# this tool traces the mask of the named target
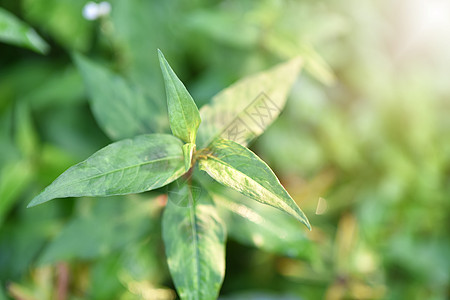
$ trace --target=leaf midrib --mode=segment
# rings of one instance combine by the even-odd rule
[[[138,167],[149,164],[166,160],[170,160],[178,158],[184,158],[181,156],[168,156],[170,157],[166,157],[149,161],[134,165],[125,167],[124,168],[116,169],[103,173],[88,177],[78,181],[69,183],[70,184],[64,184],[59,187],[59,188],[54,190],[53,192],[55,193],[66,187],[86,181],[94,179],[99,177],[108,175],[117,172],[133,168]]]
[[[283,199],[276,195],[271,191],[266,188],[249,176],[241,171],[235,168],[229,164],[225,162],[214,156],[210,155],[207,157],[210,158],[221,164],[238,172],[243,175],[250,180],[260,187],[265,190],[275,199]],[[296,215],[299,215],[295,209],[290,206],[286,203],[282,201],[280,202],[284,204],[292,210],[296,212]],[[306,224],[306,222],[303,218],[299,217],[303,220]]]
[[[213,129],[214,131],[209,139],[205,144],[207,148],[208,147],[214,142],[215,138],[215,137],[219,136],[221,132],[235,122],[236,120],[241,119],[241,116],[245,114],[246,110],[250,107],[255,104],[256,105],[260,103],[262,101],[250,101],[243,109],[236,113],[236,115],[229,120],[231,121],[225,123],[221,128],[217,126],[214,125]],[[208,106],[212,109],[212,104],[214,104],[214,98],[211,105]],[[269,122],[273,122],[276,118],[274,118]],[[247,141],[242,144],[247,145],[248,143]],[[217,95],[213,98],[217,97],[219,95]]]
[[[176,97],[178,101],[178,103],[181,108],[181,113],[183,117],[184,122],[188,137],[189,143],[191,139],[190,133],[188,127],[187,121],[184,109],[179,92],[176,86],[173,76],[174,71],[166,64],[168,64],[165,60],[164,65],[165,71],[169,78],[175,91]]]
[[[276,226],[270,226],[272,225],[267,223],[269,222],[264,222],[264,218],[256,210],[249,206],[243,203],[239,204],[236,203],[227,199],[220,197],[219,197],[215,199],[219,204],[227,208],[234,213],[238,215],[248,221],[260,227],[263,227],[265,231],[271,232],[272,233],[276,235],[278,232]],[[249,218],[244,214],[241,213],[238,207],[238,206],[242,205],[247,210],[253,214],[255,214],[257,217],[261,222],[254,221],[254,218]]]
[[[199,244],[198,237],[196,210],[195,204],[193,200],[192,192],[193,191],[189,189],[189,200],[191,205],[191,209],[189,210],[190,214],[190,219],[192,230],[193,238],[193,242],[192,244],[194,249],[195,257],[196,261],[195,259],[194,271],[197,281],[197,287],[195,290],[197,293],[197,299],[200,299],[200,282],[201,274],[200,276],[201,271],[200,266],[200,256],[198,244]]]
[[[237,169],[228,163],[222,160],[217,157],[213,156],[208,156],[208,158],[211,158],[221,164],[238,172],[251,180],[261,187],[265,190],[269,192],[272,196],[275,196],[275,198],[279,198],[279,197],[258,182],[248,175],[241,171]]]

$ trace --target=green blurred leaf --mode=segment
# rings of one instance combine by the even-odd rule
[[[180,183],[181,185],[169,191],[169,199],[163,215],[162,224],[162,230],[168,264],[174,282],[181,299],[216,299],[223,280],[225,269],[225,228],[217,213],[211,198],[203,188]]]
[[[163,99],[164,93],[163,80],[159,68],[160,66],[157,55],[148,55],[154,53],[158,47],[167,50],[172,46],[177,52],[180,48],[180,44],[174,44],[173,27],[173,21],[176,17],[171,14],[175,12],[173,8],[180,4],[169,1],[158,2],[152,1],[130,0],[125,1],[119,0],[111,0],[112,9],[110,19],[112,26],[108,37],[116,43],[118,50],[116,54],[119,59],[120,66],[128,76],[155,99]],[[175,13],[184,14],[184,8]],[[146,28],[156,28],[159,30],[146,30]],[[173,59],[171,64],[175,65]],[[188,3],[183,3],[183,6]]]
[[[17,149],[17,145],[13,139],[12,131],[13,133],[13,120],[14,112],[11,107],[9,107],[4,113],[0,114],[0,140],[1,144],[0,151],[0,169],[5,165],[12,161],[19,160],[21,157],[20,153]]]
[[[269,206],[261,204],[226,188],[226,192],[213,194],[213,198],[227,227],[227,232],[231,237],[244,244],[265,250],[269,252],[276,253],[292,257],[299,257],[309,259],[315,258],[315,248],[313,242],[307,238],[305,231],[301,228],[301,224],[292,218],[287,218],[284,213]]]
[[[29,109],[26,103],[19,101],[13,111],[5,113],[4,123],[2,129],[6,131],[0,132],[0,140],[2,147],[2,160],[0,160],[0,226],[3,222],[3,219],[20,195],[25,191],[35,174],[34,159],[38,150],[38,145],[37,136],[33,126]],[[12,129],[14,142],[12,142],[10,136],[6,130]],[[12,114],[15,118],[10,118]]]
[[[253,75],[240,80],[222,91],[212,99],[212,103],[201,108],[200,113],[203,122],[199,129],[198,136],[198,143],[199,147],[205,147],[219,136],[227,139],[232,140],[245,146],[253,139],[262,134],[267,127],[278,117],[286,102],[290,90],[299,72],[302,65],[302,61],[299,57],[284,63],[276,66],[270,70]]]
[[[213,143],[199,155],[199,163],[200,169],[206,171],[210,176],[223,185],[230,187],[251,198],[262,203],[275,207],[293,216],[311,229],[309,222],[303,212],[280,183],[278,179],[271,169],[255,154],[245,147],[235,142],[221,139],[218,139]]]
[[[120,266],[120,257],[117,255],[108,255],[102,257],[94,263],[90,269],[89,276],[89,288],[87,292],[87,298],[92,299],[116,299],[118,295],[122,294],[125,290],[125,288],[118,278],[117,273]]]
[[[57,106],[55,105],[39,111],[39,125],[40,131],[43,140],[56,146],[76,159],[76,161],[84,160],[93,153],[111,143],[111,141],[98,126],[90,111],[89,107],[85,106],[79,106],[63,105]]]
[[[19,196],[23,193],[25,189],[31,181],[33,175],[33,171],[32,167],[28,161],[24,160],[20,160],[11,162],[2,167],[0,171],[0,227],[2,224],[5,216]]]
[[[30,109],[28,104],[20,100],[15,107],[15,132],[14,136],[16,145],[18,149],[24,157],[31,158],[35,155],[39,144],[37,134],[35,131],[32,118]]]
[[[242,48],[248,48],[257,45],[260,34],[260,28],[254,24],[250,24],[243,16],[225,11],[221,10],[205,10],[203,9],[192,12],[187,16],[186,21],[187,26],[209,37],[209,39],[218,41],[231,46]]]
[[[2,281],[0,281],[0,300],[7,300],[4,290],[4,285]]]
[[[13,64],[5,64],[0,70],[0,111],[7,109],[7,107],[13,104],[16,100],[21,98],[21,97],[30,93],[41,86],[45,85],[47,81],[61,66],[53,60],[49,59],[43,60],[34,59],[32,58],[20,59]]]
[[[85,102],[83,81],[79,72],[73,65],[65,67],[61,67],[45,76],[45,81],[21,96],[21,101],[27,101],[32,109],[42,109],[57,105],[73,105]]]
[[[158,209],[158,215],[152,216],[151,221],[152,226],[151,231],[145,238],[138,242],[132,244],[128,244],[123,250],[121,254],[121,269],[119,275],[122,282],[126,284],[132,284],[139,282],[146,281],[152,284],[160,284],[169,278],[169,273],[166,267],[166,262],[161,259],[161,245],[162,245],[159,213]],[[148,217],[145,218],[148,224]],[[150,200],[155,202],[155,199]]]
[[[56,215],[58,212],[58,204],[47,208],[39,207],[33,210],[28,210],[20,204],[15,211],[14,218],[10,218],[0,226],[0,280],[21,280],[27,274],[29,274],[30,268],[50,236],[58,228],[57,224]]]
[[[38,170],[39,182],[45,185],[49,184],[59,175],[66,170],[71,166],[77,163],[79,160],[71,155],[66,151],[62,149],[51,144],[43,144],[40,149],[39,156]]]
[[[92,24],[83,18],[82,13],[83,7],[89,0],[24,0],[22,3],[23,10],[26,18],[51,34],[53,38],[64,46],[74,50],[85,51],[89,48],[92,32]]]
[[[78,54],[75,54],[74,59],[83,77],[89,96],[92,109],[97,121],[106,134],[113,140],[118,140],[133,137],[139,134],[150,133],[158,131],[161,126],[161,113],[156,104],[137,87],[132,85],[124,79],[101,66]]]
[[[299,55],[304,59],[304,68],[309,73],[317,80],[326,85],[332,85],[336,79],[332,69],[327,63],[316,51],[313,46],[306,42],[297,42],[295,38],[291,36],[286,37],[281,34],[273,34],[266,37],[265,44],[268,49],[276,55],[284,59]]]
[[[160,50],[158,50],[158,54],[162,71],[164,78],[166,90],[168,110],[170,127],[174,135],[178,137],[185,142],[195,144],[196,137],[198,128],[201,122],[200,115],[196,105],[194,101],[184,85],[180,80],[172,69]]]
[[[59,261],[69,261],[83,259],[94,259],[103,256],[109,255],[113,252],[138,242],[139,239],[146,235],[151,227],[154,226],[155,202],[153,198],[143,201],[143,199],[130,197],[112,197],[106,201],[102,201],[102,199],[82,199],[87,204],[93,204],[88,207],[82,207],[78,215],[68,222],[65,226],[44,250],[39,259],[39,264],[47,264]]]
[[[37,205],[55,198],[86,196],[104,196],[137,193],[161,187],[171,182],[183,174],[184,170],[184,164],[181,141],[174,136],[162,134],[153,134],[151,135],[143,135],[113,143],[100,150],[84,161],[70,168],[56,179],[53,183],[31,201],[28,207]]]
[[[195,144],[191,143],[186,143],[188,144],[184,144],[182,150],[183,148],[183,153],[185,165],[185,170],[188,171],[191,166],[193,154],[195,150]]]
[[[48,52],[49,48],[48,44],[30,27],[26,24],[18,19],[14,15],[0,7],[0,41],[28,48],[37,52],[44,54]]]

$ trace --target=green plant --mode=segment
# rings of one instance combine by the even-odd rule
[[[130,86],[124,79],[108,73],[79,55],[75,55],[75,60],[85,76],[87,86],[99,107],[94,104],[94,111],[108,134],[117,139],[137,134],[134,138],[123,139],[106,146],[84,161],[68,169],[29,203],[28,208],[56,198],[90,196],[110,196],[144,192],[160,188],[171,183],[168,192],[168,201],[163,213],[162,230],[168,265],[177,290],[182,299],[212,299],[217,297],[225,273],[225,246],[226,230],[208,190],[200,182],[205,180],[196,168],[205,172],[218,182],[239,192],[248,197],[286,212],[310,228],[307,218],[278,180],[272,170],[255,154],[246,147],[250,140],[261,134],[264,130],[278,115],[285,102],[289,90],[300,69],[301,60],[297,58],[266,72],[244,79],[218,94],[210,105],[205,106],[200,112],[190,94],[159,50],[159,58],[166,88],[169,123],[173,135],[158,133],[148,134],[163,123],[157,121],[148,99],[144,94]],[[89,75],[109,79],[115,84],[108,87],[100,86],[90,81]],[[111,97],[101,97],[100,89]]]

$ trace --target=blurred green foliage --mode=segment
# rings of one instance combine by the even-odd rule
[[[95,100],[87,96],[89,89],[100,88],[83,83],[82,72],[112,81],[110,88],[114,92],[114,84],[127,86],[131,91],[123,97],[148,97],[165,102],[164,89],[155,49],[161,48],[199,105],[207,104],[212,96],[241,77],[263,70],[299,54],[305,60],[304,73],[298,79],[282,116],[251,146],[276,172],[283,184],[309,217],[314,230],[305,233],[294,220],[282,218],[273,210],[237,197],[225,202],[218,187],[215,199],[218,205],[233,209],[224,213],[230,237],[227,243],[227,272],[221,293],[225,299],[445,299],[449,297],[450,209],[450,51],[450,10],[444,1],[432,0],[359,1],[355,0],[319,1],[268,0],[260,1],[177,1],[111,0],[111,14],[92,21],[83,18],[82,9],[88,1],[0,0],[0,35],[2,42],[0,49],[0,299],[174,299],[176,295],[165,264],[160,231],[160,218],[165,199],[161,192],[102,199],[87,198],[56,201],[28,210],[25,205],[45,186],[71,165],[85,158],[111,141],[96,120]],[[7,18],[17,21],[18,33],[34,28],[31,40],[4,38],[10,34],[3,25]],[[155,126],[168,131],[165,109],[164,105],[156,109]],[[15,45],[43,51],[41,38],[36,45],[36,33],[49,44],[48,54],[41,55]],[[73,59],[78,51],[90,59],[76,64]]]

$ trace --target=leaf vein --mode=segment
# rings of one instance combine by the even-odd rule
[[[66,184],[62,184],[59,188],[57,188],[52,192],[56,193],[63,189],[64,189],[69,186],[87,181],[112,174],[119,171],[124,172],[124,170],[138,167],[142,167],[144,165],[148,165],[154,163],[163,161],[168,160],[166,161],[183,158],[181,157],[183,156],[168,156],[170,157],[165,157],[163,158],[145,162],[138,164],[118,169],[116,169],[106,172],[92,176],[84,178],[78,181],[70,182]],[[96,168],[95,165],[94,168]]]
[[[189,200],[191,205],[190,214],[190,219],[193,237],[193,243],[192,243],[194,250],[195,259],[194,272],[195,273],[197,288],[196,286],[195,290],[197,294],[197,299],[200,299],[200,281],[201,277],[200,258],[199,247],[197,221],[195,204],[193,198],[192,191],[189,191]]]

